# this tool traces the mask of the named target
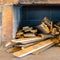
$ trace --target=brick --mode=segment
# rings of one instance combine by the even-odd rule
[[[4,6],[3,9],[2,18],[3,16],[2,21],[3,34],[4,38],[3,36],[4,40],[8,40],[12,39],[12,34],[13,22],[13,17],[12,6]]]

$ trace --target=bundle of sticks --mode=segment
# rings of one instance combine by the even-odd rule
[[[10,42],[6,43],[5,47],[7,48],[7,52],[8,52],[12,54],[17,57],[22,57],[27,55],[31,53],[33,53],[37,51],[51,46],[60,42],[60,26],[56,24],[52,24],[54,23],[51,21],[46,17],[45,16],[42,20],[41,24],[40,24],[34,28],[32,27],[27,26],[23,27],[21,28],[23,29],[18,30],[18,33],[17,31],[15,39],[11,40]],[[41,33],[38,32],[39,30],[40,32]]]

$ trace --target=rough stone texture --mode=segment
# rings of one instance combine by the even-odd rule
[[[2,34],[2,8],[0,6],[0,44],[1,46]]]
[[[55,4],[59,4],[60,2],[60,0],[47,0],[50,2],[48,3]]]
[[[53,47],[40,53],[36,55],[33,55],[31,54],[22,58],[19,58],[15,57],[12,55],[6,52],[3,51],[5,50],[0,48],[0,60],[60,60],[60,47]]]
[[[15,4],[19,1],[17,0],[0,0],[0,4],[12,4],[10,3]]]
[[[60,2],[60,0],[34,0],[39,3],[44,3],[55,4],[59,4]],[[19,3],[17,2],[22,0],[20,0],[0,0],[0,4],[16,4]]]
[[[12,34],[13,22],[13,17],[12,6],[4,6],[3,8],[2,19],[2,23],[3,35],[4,40],[10,40],[12,38]]]
[[[0,44],[1,46],[2,36],[2,27],[0,25]]]
[[[0,12],[2,10],[1,6],[0,8]]]

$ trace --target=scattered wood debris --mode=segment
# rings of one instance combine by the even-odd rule
[[[7,48],[7,52],[8,52],[17,57],[22,57],[27,55],[31,53],[33,53],[37,51],[48,47],[49,46],[53,46],[51,45],[58,44],[60,41],[60,27],[59,23],[55,24],[54,25],[52,21],[51,21],[46,17],[45,16],[42,20],[41,24],[40,24],[34,28],[35,27],[28,27],[30,26],[21,27],[23,28],[17,31],[15,39],[11,40],[10,42],[6,43],[5,47]]]
[[[40,42],[37,44],[31,46],[19,51],[12,53],[14,56],[18,57],[22,57],[34,52],[47,46],[52,44],[53,46],[53,42],[50,40],[46,40],[48,41]]]

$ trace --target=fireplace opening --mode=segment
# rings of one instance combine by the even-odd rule
[[[16,37],[16,32],[17,34],[18,30],[25,26],[34,27],[40,24],[43,18],[46,17],[50,20],[55,23],[60,22],[60,7],[59,9],[60,5],[56,6],[58,5],[50,5],[46,4],[48,5],[14,5],[13,7],[14,15],[14,19],[13,32],[13,37]]]

